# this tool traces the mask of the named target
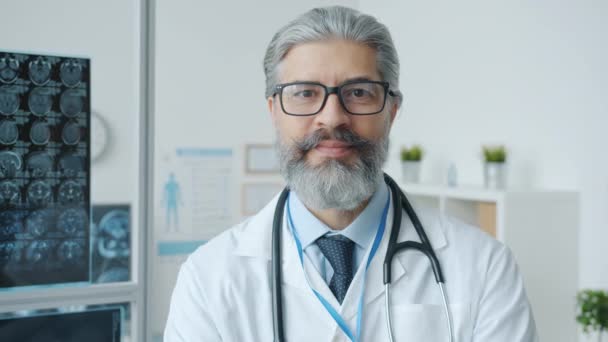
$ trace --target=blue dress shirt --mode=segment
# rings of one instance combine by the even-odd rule
[[[289,199],[290,210],[294,224],[296,227],[304,253],[319,272],[328,285],[334,272],[332,267],[315,242],[320,237],[326,234],[332,235],[337,234],[343,235],[351,240],[355,243],[353,270],[353,274],[355,274],[374,238],[381,219],[388,192],[388,187],[382,180],[379,184],[368,204],[352,223],[342,230],[333,230],[318,219],[307,209],[297,196],[296,192],[291,192]]]

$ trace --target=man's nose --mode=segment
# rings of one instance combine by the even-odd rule
[[[317,125],[321,127],[325,127],[333,129],[338,127],[350,125],[351,115],[345,110],[341,104],[337,94],[334,93],[329,95],[323,108],[316,116]]]

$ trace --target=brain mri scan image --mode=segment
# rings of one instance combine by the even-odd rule
[[[51,90],[47,88],[34,88],[30,93],[28,99],[28,105],[31,112],[35,115],[39,116],[43,116],[49,113],[52,107],[53,100]]]
[[[15,234],[19,234],[23,232],[23,225],[19,211],[9,210],[5,210],[0,212],[0,241],[5,240],[12,239]]]
[[[52,250],[51,242],[44,240],[37,240],[39,241],[34,241],[30,243],[26,250],[26,260],[32,263],[43,262],[47,260],[51,256]]]
[[[18,77],[20,64],[17,58],[13,57],[8,54],[4,54],[4,55],[0,57],[0,82],[7,83],[11,83],[15,81]]]
[[[78,232],[82,232],[87,230],[88,226],[88,217],[86,212],[82,209],[70,208],[60,214],[57,223],[58,229],[64,233],[69,236],[75,236]]]
[[[19,187],[14,181],[7,180],[0,182],[0,199],[2,204],[7,205],[18,205],[21,201],[21,195]]]
[[[53,158],[45,151],[38,151],[30,154],[27,158],[26,163],[26,167],[32,177],[39,178],[47,176],[51,172],[53,168]]]
[[[109,258],[126,257],[130,255],[129,240],[129,232],[130,220],[128,212],[121,210],[114,210],[109,212],[103,217],[99,223],[98,240],[98,245],[99,253],[105,258]]]
[[[62,81],[66,86],[70,87],[74,87],[78,85],[82,79],[83,69],[81,64],[78,60],[70,59],[63,62],[60,67],[60,77]]]
[[[82,188],[80,184],[72,180],[67,180],[60,185],[58,193],[58,199],[61,204],[65,205],[72,204],[76,204],[80,203],[83,199],[84,195]]]
[[[118,266],[114,267],[111,267],[106,270],[97,278],[96,283],[106,283],[115,282],[128,281],[130,276],[128,268],[123,266]]]
[[[19,241],[9,241],[7,242],[0,242],[0,261],[6,263],[17,263],[22,260],[23,248],[23,243]]]
[[[123,204],[114,204],[110,205],[94,205],[92,209],[93,236],[92,237],[92,278],[98,283],[129,281],[130,277],[130,240],[130,206]]]
[[[0,51],[0,291],[8,288],[37,285],[51,286],[69,283],[90,281],[93,276],[91,271],[92,239],[90,223],[90,179],[91,149],[90,112],[90,59]],[[0,340],[6,340],[0,325]]]
[[[30,62],[28,69],[29,73],[29,77],[32,82],[36,85],[41,86],[46,84],[50,80],[51,72],[52,67],[50,62],[45,58],[40,56]]]
[[[72,240],[68,240],[61,243],[57,251],[58,259],[63,262],[68,262],[72,263],[77,262],[81,262],[84,255],[84,249],[81,242],[76,241]]]
[[[19,108],[20,104],[20,97],[13,87],[9,86],[2,86],[0,89],[0,114],[5,115],[12,115],[16,113]]]
[[[19,132],[17,124],[13,121],[4,120],[0,122],[0,144],[7,145],[12,145],[16,143],[19,137]]]
[[[28,204],[35,206],[46,206],[52,202],[52,189],[48,182],[42,180],[38,180],[33,182],[28,186],[27,191],[27,198]]]
[[[69,89],[61,94],[60,101],[60,109],[62,113],[71,118],[76,116],[82,112],[84,106],[83,99],[78,90],[73,89]]]
[[[84,170],[83,159],[80,157],[70,153],[63,155],[60,159],[59,164],[59,168],[63,176],[73,178],[71,177],[75,177],[78,173]]]
[[[11,151],[0,151],[0,179],[5,178],[10,178],[14,177],[17,171],[21,169],[22,165],[22,159],[19,154]]]
[[[80,141],[81,136],[80,133],[80,127],[78,123],[74,122],[69,122],[64,125],[64,126],[62,130],[62,141],[67,145],[77,145]]]
[[[36,238],[39,238],[49,231],[50,228],[53,221],[53,211],[46,209],[33,211],[26,219],[26,231]]]
[[[51,136],[51,132],[49,127],[47,123],[43,121],[38,121],[33,123],[30,129],[30,139],[33,144],[38,145],[46,145],[50,140]]]

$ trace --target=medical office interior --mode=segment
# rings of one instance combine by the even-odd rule
[[[256,212],[283,187],[273,149],[275,134],[264,97],[263,54],[274,32],[292,18],[314,7],[340,4],[371,14],[389,27],[400,57],[403,104],[391,132],[389,158],[385,169],[412,198],[416,206],[430,206],[486,230],[511,248],[522,272],[542,342],[598,341],[598,332],[585,333],[577,320],[582,304],[576,297],[585,290],[608,291],[608,135],[608,1],[390,1],[356,0],[330,1],[165,1],[127,0],[85,1],[3,0],[0,4],[0,201],[0,341],[81,341],[83,327],[96,331],[94,341],[161,341],[171,294],[180,265],[191,252],[214,236]]]

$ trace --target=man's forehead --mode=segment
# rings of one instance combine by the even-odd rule
[[[325,40],[299,44],[291,48],[278,66],[279,79],[281,83],[300,81],[316,81],[330,85],[356,79],[362,79],[379,80],[379,75],[376,63],[376,51],[372,48],[361,43],[343,40]]]

